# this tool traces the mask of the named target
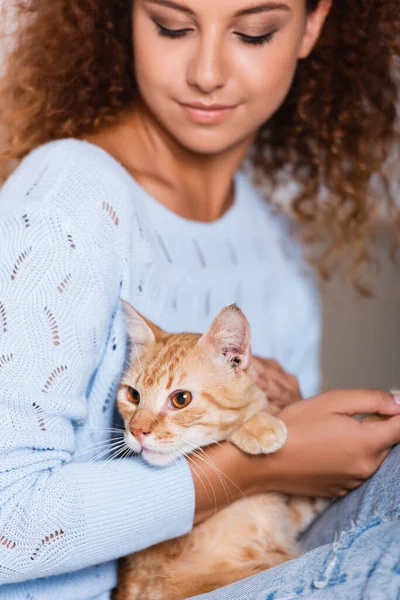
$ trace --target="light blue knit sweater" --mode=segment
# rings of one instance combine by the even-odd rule
[[[253,353],[274,357],[299,376],[305,395],[314,393],[318,386],[319,305],[313,279],[304,266],[297,246],[289,242],[285,219],[274,217],[268,206],[243,174],[236,175],[234,205],[221,219],[209,224],[182,219],[151,198],[111,156],[92,144],[71,139],[49,143],[29,154],[0,191],[0,600],[107,600],[116,582],[116,558],[191,530],[194,510],[194,490],[190,470],[184,459],[165,469],[152,468],[133,456],[116,461],[89,461],[100,454],[111,434],[107,430],[115,421],[115,392],[124,367],[127,339],[118,297],[123,297],[148,317],[168,331],[204,331],[220,308],[235,301],[246,312],[253,330]]]

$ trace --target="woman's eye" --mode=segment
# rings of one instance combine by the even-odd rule
[[[275,35],[276,31],[273,31],[269,33],[261,36],[251,36],[241,33],[237,33],[241,40],[248,44],[253,45],[263,45],[271,41]]]
[[[191,30],[187,28],[185,29],[172,30],[164,27],[160,24],[157,21],[153,20],[157,28],[159,34],[164,37],[173,38],[178,38],[183,37]]]
[[[267,34],[259,36],[252,36],[237,32],[234,33],[239,36],[239,38],[247,44],[252,45],[263,45],[271,41],[277,31],[273,31]],[[153,19],[153,21],[156,26],[158,33],[162,36],[170,38],[180,38],[184,36],[192,30],[189,28],[184,28],[175,30],[164,27],[160,23]]]
[[[171,397],[171,402],[174,407],[178,409],[181,409],[186,407],[192,400],[192,394],[189,392],[185,391],[181,391],[179,392],[175,392]]]
[[[127,393],[128,399],[132,404],[139,405],[140,401],[140,396],[139,392],[135,389],[129,386],[127,388]]]

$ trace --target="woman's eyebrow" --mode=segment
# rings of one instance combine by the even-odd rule
[[[188,7],[183,6],[174,2],[171,0],[144,0],[148,3],[155,4],[162,6],[164,6],[178,10],[179,10],[192,16],[195,16],[195,12],[191,9]]]
[[[273,2],[267,2],[262,4],[250,7],[237,11],[234,16],[242,16],[250,14],[255,14],[263,12],[268,12],[277,10],[281,10],[285,11],[290,12],[291,10],[289,6],[283,3]]]
[[[289,6],[283,3],[275,2],[267,2],[262,4],[253,6],[237,11],[234,15],[235,17],[247,15],[252,14],[256,14],[264,12],[268,12],[278,10],[289,11],[291,10]],[[188,7],[178,4],[171,0],[145,0],[146,2],[159,5],[164,6],[175,9],[195,17],[195,12]]]

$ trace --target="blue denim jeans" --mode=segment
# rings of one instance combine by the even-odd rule
[[[335,501],[310,527],[302,536],[302,543],[306,553],[297,559],[207,594],[203,594],[189,600],[400,600],[400,445],[393,449],[377,473],[360,487],[341,499]]]

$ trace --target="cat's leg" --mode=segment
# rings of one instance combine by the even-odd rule
[[[277,418],[265,412],[259,412],[252,417],[237,430],[232,434],[229,440],[240,449],[249,454],[266,454],[274,452],[281,448],[285,443],[287,436],[287,429],[283,422]]]
[[[288,505],[289,517],[293,525],[295,532],[295,537],[305,530],[330,504],[331,500],[325,498],[294,496],[289,496],[287,500]]]

